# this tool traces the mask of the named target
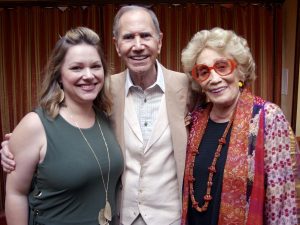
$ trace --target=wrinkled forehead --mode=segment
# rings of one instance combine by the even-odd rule
[[[226,58],[230,58],[228,54],[225,53],[227,52],[219,51],[217,50],[212,48],[206,47],[197,55],[196,62],[196,64],[200,64],[213,65],[217,60]]]
[[[143,10],[133,10],[131,11],[125,12],[121,17],[119,23],[118,30],[119,35],[130,34],[148,33],[155,34],[157,33],[155,27],[155,26],[150,15],[147,11]]]

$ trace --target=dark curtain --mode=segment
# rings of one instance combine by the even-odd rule
[[[112,39],[112,23],[114,15],[120,6],[116,4],[106,4],[104,5],[94,5],[86,7],[64,7],[60,8],[32,7],[0,8],[0,126],[1,142],[5,133],[11,132],[23,116],[35,107],[37,94],[40,88],[41,78],[41,72],[56,41],[70,28],[80,26],[86,26],[93,29],[100,34],[108,62],[112,73],[121,71],[125,67],[117,56]],[[189,3],[185,4],[154,4],[150,6],[157,14],[163,34],[163,47],[159,59],[163,65],[170,69],[181,71],[181,52],[194,33],[202,29],[210,29],[217,26],[233,30],[247,39],[251,48],[257,67],[257,78],[252,87],[254,93],[280,105],[281,76],[282,38],[282,5],[274,4],[208,4],[204,5]],[[4,210],[4,173],[0,169],[0,192],[1,196],[0,211]]]

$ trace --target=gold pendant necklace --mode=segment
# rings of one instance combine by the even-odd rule
[[[73,118],[72,114],[69,113],[71,120],[73,121],[80,132],[83,138],[87,144],[93,155],[98,165],[100,172],[104,188],[105,192],[105,199],[106,197],[105,203],[105,207],[99,211],[98,217],[98,221],[100,225],[109,225],[109,223],[112,219],[111,207],[109,202],[108,199],[108,192],[110,173],[110,158],[109,151],[106,140],[104,135],[99,121],[97,117],[96,118],[97,123],[102,137],[105,144],[106,149],[108,158],[108,166],[109,164],[108,173],[107,183],[105,186],[105,182],[102,170],[101,165],[97,156],[95,153],[95,152],[85,136],[82,131],[78,125],[78,124]]]

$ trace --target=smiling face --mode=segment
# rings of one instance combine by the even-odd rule
[[[61,77],[60,82],[62,83],[64,91],[66,104],[93,104],[93,102],[101,90],[104,84],[104,72],[101,60],[96,48],[90,45],[85,44],[81,44],[70,47],[65,56],[64,61],[62,65],[61,72]]]
[[[221,76],[212,69],[210,72],[210,76],[205,80],[199,83],[202,89],[206,94],[209,99],[215,106],[220,107],[227,107],[235,104],[238,98],[240,93],[238,84],[239,80],[236,69],[229,74],[225,76]],[[196,64],[204,64],[210,67],[214,65],[216,61],[223,59],[232,59],[227,55],[219,53],[214,50],[207,48],[205,48],[199,55],[196,61]]]
[[[156,79],[156,70],[155,65],[156,59],[160,52],[161,48],[162,34],[158,34],[156,30],[150,15],[145,10],[139,9],[141,10],[133,10],[126,12],[121,16],[118,27],[118,37],[114,38],[116,49],[118,54],[124,61],[132,76],[147,76],[146,80],[147,79],[153,79],[153,75]]]

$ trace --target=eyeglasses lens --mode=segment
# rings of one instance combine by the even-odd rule
[[[225,76],[231,73],[233,69],[233,65],[231,64],[229,60],[227,60],[223,59],[225,60],[220,60],[216,61],[212,67],[202,64],[203,65],[196,65],[193,70],[195,71],[192,71],[194,78],[198,79],[202,81],[206,80],[210,75],[212,69],[214,69],[215,72],[222,76]]]
[[[210,70],[208,66],[206,65],[200,65],[200,66],[196,68],[196,72],[197,76],[200,80],[205,80],[210,74]]]
[[[213,67],[216,72],[220,75],[228,75],[231,71],[231,63],[230,65],[229,61],[225,60],[220,60],[216,62]]]

